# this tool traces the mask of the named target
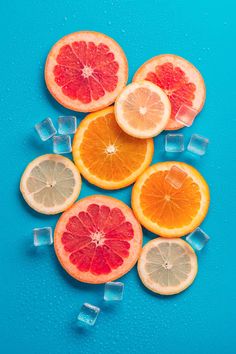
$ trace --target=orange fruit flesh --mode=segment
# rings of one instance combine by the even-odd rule
[[[156,234],[165,237],[180,237],[185,235],[192,231],[201,224],[207,213],[210,199],[209,190],[207,183],[198,171],[194,168],[186,163],[174,161],[169,161],[152,165],[138,178],[133,188],[132,195],[132,208],[137,218],[142,224],[146,228]],[[172,171],[174,167],[181,170],[181,183],[178,189],[175,183],[171,184],[171,178],[174,183],[177,174]]]
[[[190,223],[199,210],[201,202],[201,196],[198,185],[194,183],[191,177],[187,177],[183,183],[182,187],[178,189],[173,188],[165,179],[168,171],[161,171],[152,174],[143,187],[143,192],[141,196],[141,204],[144,214],[154,222],[159,224],[161,227],[174,228],[179,228]]]
[[[92,122],[89,131],[85,132],[84,141],[81,146],[81,156],[85,164],[91,172],[95,174],[101,179],[119,181],[123,178],[127,177],[131,171],[133,171],[140,167],[140,160],[142,160],[146,153],[147,144],[146,141],[137,141],[137,139],[130,137],[127,140],[127,135],[121,131],[114,118],[114,115],[110,113],[105,116],[99,117],[96,121]],[[113,154],[113,145],[117,152]]]
[[[115,119],[113,107],[108,107],[107,109],[88,115],[80,125],[74,138],[73,145],[73,158],[80,171],[89,182],[106,189],[118,189],[127,186],[134,182],[137,178],[148,166],[151,162],[153,153],[153,139],[139,139],[129,136],[120,128]]]

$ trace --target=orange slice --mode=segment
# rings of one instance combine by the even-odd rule
[[[20,187],[21,192],[25,200],[29,206],[40,213],[47,214],[56,214],[62,212],[72,205],[79,195],[81,187],[81,178],[78,170],[74,164],[67,158],[60,155],[52,154],[46,154],[48,155],[43,155],[33,160],[26,168],[21,178]]]
[[[191,107],[200,112],[205,102],[206,92],[204,81],[199,71],[189,62],[183,58],[176,55],[169,54],[165,54],[154,57],[143,64],[134,75],[133,81],[147,80],[154,83],[165,91],[170,100],[172,109],[171,116],[166,128],[168,130],[173,130],[183,128],[181,127],[185,126],[175,120],[175,116],[181,105],[184,104]]]
[[[54,237],[54,245],[56,254],[62,266],[71,276],[80,281],[88,283],[103,283],[117,279],[129,271],[135,264],[140,254],[142,245],[142,228],[134,216],[131,209],[124,203],[114,198],[105,196],[96,195],[82,199],[76,203],[68,210],[62,214],[56,226]]]
[[[126,84],[128,77],[128,66],[126,57],[120,46],[111,38],[101,33],[95,32],[83,31],[70,34],[59,40],[52,48],[48,55],[45,67],[45,78],[48,89],[54,98],[62,105],[70,109],[81,112],[92,112],[103,108],[113,103],[120,92]]]
[[[80,124],[74,137],[72,151],[74,161],[82,174],[89,182],[99,187],[106,189],[118,189],[132,184],[143,171],[148,167],[151,162],[153,154],[153,143],[152,139],[141,140],[132,137],[123,132],[115,120],[113,106],[106,109],[89,115]]]
[[[198,270],[197,258],[195,253],[191,246],[188,243],[181,239],[164,239],[160,237],[149,242],[143,248],[138,264],[138,271],[140,279],[147,288],[156,293],[164,295],[171,295],[179,293],[191,285],[195,278]]]
[[[122,129],[129,135],[139,138],[149,138],[157,135],[164,130],[171,114],[171,107],[170,102],[165,92],[155,85],[147,81],[140,82],[136,82],[129,85],[123,90],[117,99],[115,105],[115,114],[117,122]]]
[[[151,166],[140,176],[133,187],[132,196],[132,208],[137,218],[141,223],[145,227],[152,232],[164,237],[180,237],[187,234],[192,231],[201,224],[207,213],[210,199],[209,190],[208,186],[201,174],[194,167],[182,162],[163,162]],[[182,185],[178,190],[165,180],[169,171],[174,165],[187,174],[186,178],[182,181]]]

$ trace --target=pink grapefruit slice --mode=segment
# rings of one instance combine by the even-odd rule
[[[76,203],[61,216],[56,226],[54,237],[54,245],[56,254],[63,268],[74,278],[82,282],[98,284],[114,280],[120,277],[129,271],[135,264],[140,254],[142,245],[142,230],[140,225],[127,205],[117,199],[106,196],[96,195],[82,199]]]
[[[175,116],[179,109],[183,104],[193,108],[199,113],[203,107],[206,95],[206,91],[204,81],[199,71],[189,62],[183,58],[172,54],[163,54],[155,57],[149,60],[142,65],[135,74],[133,80],[134,81],[148,80],[155,84],[164,90],[168,97],[171,103],[171,115],[168,123],[165,129],[168,130],[175,130],[185,126],[175,120]]]
[[[126,57],[121,47],[111,38],[101,33],[85,31],[71,33],[59,40],[52,48],[48,55],[45,67],[45,79],[48,89],[54,98],[62,105],[70,109],[81,112],[92,112],[103,108],[112,104],[122,89],[126,84],[128,77],[128,66]]]

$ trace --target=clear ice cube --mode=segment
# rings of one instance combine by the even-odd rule
[[[57,131],[56,130],[51,119],[51,118],[47,117],[49,118],[47,118],[40,122],[35,125],[35,129],[40,137],[42,141],[46,141],[47,140],[56,134]]]
[[[124,284],[121,282],[108,282],[105,284],[104,293],[104,300],[107,301],[121,301],[123,298]]]
[[[210,238],[202,229],[198,227],[197,229],[196,229],[190,234],[186,237],[186,239],[195,250],[199,251],[203,249],[203,248],[209,240]]]
[[[170,185],[176,189],[180,189],[183,184],[187,176],[187,173],[175,165],[171,167],[171,168],[168,172],[165,178],[166,182],[170,184]]]
[[[77,124],[77,120],[75,116],[61,116],[59,117],[58,118],[58,133],[62,135],[73,134],[76,132]]]
[[[209,139],[206,138],[196,134],[193,134],[191,137],[190,141],[187,147],[187,150],[197,155],[199,155],[201,156],[205,154],[206,153],[207,147],[209,143]]]
[[[192,124],[195,118],[198,113],[198,111],[184,104],[182,105],[181,105],[177,113],[176,112],[175,120],[180,123],[184,125],[185,126],[190,127]]]
[[[71,137],[68,135],[57,135],[53,137],[53,152],[57,154],[61,154],[70,153],[72,150],[71,141]]]
[[[98,315],[100,311],[100,308],[95,306],[88,303],[84,303],[81,308],[80,312],[77,318],[78,320],[78,324],[81,325],[85,325],[94,326],[95,323],[97,319]]]
[[[184,138],[183,134],[167,134],[165,137],[165,151],[168,152],[172,152],[176,153],[179,152],[183,152],[184,150]]]
[[[42,228],[34,228],[33,230],[34,242],[34,246],[39,246],[50,245],[53,243],[52,228],[50,227],[46,227]]]

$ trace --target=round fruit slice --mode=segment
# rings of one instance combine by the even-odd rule
[[[105,196],[95,195],[81,200],[76,203],[60,217],[55,229],[54,238],[54,245],[57,256],[63,268],[73,277],[80,281],[88,283],[103,283],[117,279],[126,273],[133,267],[137,260],[141,250],[142,244],[142,229],[129,207],[117,199]]]
[[[131,137],[122,131],[115,119],[113,106],[106,109],[89,115],[81,122],[74,137],[72,151],[74,161],[82,174],[90,183],[105,189],[118,189],[132,184],[143,171],[148,167],[151,162],[153,154],[153,143],[152,139],[141,140]]]
[[[73,204],[79,195],[81,186],[81,178],[78,170],[74,164],[69,159],[59,155],[53,154],[47,154],[39,157],[32,161],[26,168],[22,176],[20,184],[20,190],[25,200],[32,209],[44,214],[56,214],[63,211]]]
[[[128,66],[126,57],[120,46],[111,38],[101,33],[95,32],[83,31],[70,34],[59,40],[52,48],[48,55],[45,67],[45,76],[46,84],[50,92],[57,101],[64,106],[70,109],[81,112],[92,112],[103,108],[113,103],[120,92],[126,84],[128,77]]]
[[[117,99],[115,105],[115,116],[118,124],[127,134],[139,138],[150,138],[155,136],[164,130],[170,117],[171,109],[170,101],[164,91],[157,86],[147,81],[143,81],[141,82],[136,82],[129,85],[123,90]]]
[[[171,295],[176,294],[184,290],[191,285],[195,278],[198,270],[197,259],[195,252],[188,243],[181,239],[175,239],[177,238],[169,239],[157,238],[147,243],[143,249],[138,264],[138,272],[141,280],[146,287],[152,291],[164,295]]]
[[[206,93],[204,81],[200,73],[193,65],[183,58],[175,55],[166,54],[164,55],[160,55],[153,58],[144,63],[138,70],[134,76],[133,81],[147,80],[152,82],[163,89],[166,93],[170,100],[172,109],[171,116],[166,128],[168,130],[180,129],[184,126],[175,120],[175,116],[181,105],[184,104],[191,107],[200,112],[204,104]]]
[[[132,196],[132,206],[134,213],[143,226],[154,233],[164,237],[180,237],[187,234],[192,231],[201,224],[207,213],[210,199],[209,190],[208,186],[201,174],[194,168],[186,163],[178,162],[163,162],[151,166],[140,176],[133,187]],[[187,176],[182,181],[182,185],[177,189],[165,178],[173,166],[183,172]]]

